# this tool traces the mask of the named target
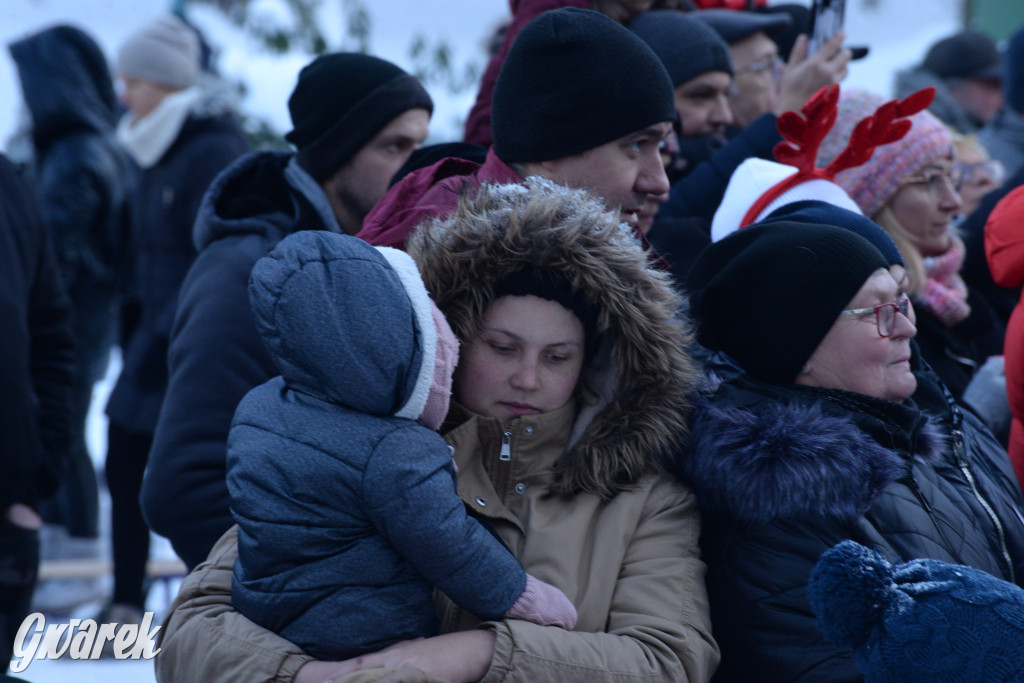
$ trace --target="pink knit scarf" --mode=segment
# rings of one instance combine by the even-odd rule
[[[965,319],[970,313],[970,306],[967,302],[967,288],[959,273],[964,260],[965,248],[963,241],[957,235],[951,235],[952,247],[942,256],[926,258],[924,262],[927,277],[924,289],[923,302],[928,309],[949,328]]]

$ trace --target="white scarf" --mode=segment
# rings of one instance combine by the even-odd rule
[[[121,118],[116,133],[118,139],[142,168],[147,169],[155,165],[163,156],[178,136],[184,123],[201,93],[198,87],[193,86],[170,94],[164,98],[156,108],[143,118],[138,119],[130,112]]]

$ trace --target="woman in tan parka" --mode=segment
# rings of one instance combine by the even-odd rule
[[[406,642],[347,662],[317,662],[287,641],[249,622],[230,607],[231,576],[237,551],[235,528],[225,534],[205,561],[185,580],[161,631],[156,668],[159,681],[369,681],[611,681],[637,678],[649,681],[708,681],[718,662],[718,649],[712,639],[698,543],[699,519],[695,497],[666,473],[666,462],[686,434],[687,396],[696,373],[685,350],[691,337],[679,315],[680,302],[664,274],[648,267],[647,255],[627,227],[588,194],[533,177],[524,185],[484,185],[445,220],[422,225],[408,245],[428,289],[462,343],[451,410],[442,430],[458,464],[458,492],[472,514],[492,528],[528,571],[563,590],[578,609],[578,622],[573,632],[515,620],[481,623],[437,593],[442,636]]]

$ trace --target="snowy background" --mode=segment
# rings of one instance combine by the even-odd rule
[[[929,44],[959,29],[962,0],[848,0],[846,22],[849,44],[871,46],[870,56],[852,64],[846,83],[889,95],[894,72],[918,62]],[[484,44],[496,25],[507,14],[508,0],[365,0],[372,19],[370,51],[411,70],[409,47],[417,35],[449,42],[456,67],[472,62],[485,65]],[[268,54],[212,7],[187,3],[188,18],[201,28],[219,55],[219,67],[224,76],[247,83],[248,93],[241,107],[267,120],[280,134],[290,130],[286,102],[299,70],[311,56],[294,53],[286,56]],[[0,40],[3,44],[56,23],[69,23],[89,32],[112,58],[122,39],[172,5],[170,0],[0,0]],[[36,683],[76,681],[80,683],[147,683],[154,680],[151,661],[84,662],[64,660],[34,662],[21,677]],[[471,90],[455,96],[435,87],[428,87],[436,103],[431,142],[459,139],[462,122],[476,94]],[[6,48],[0,56],[0,147],[14,130],[21,88]],[[107,379],[97,389],[90,425],[89,444],[96,462],[101,464],[105,448],[105,426],[101,408],[120,367],[115,353]],[[342,0],[321,0],[321,28],[334,50],[345,35]],[[273,23],[288,20],[283,0],[252,0],[260,20]],[[150,608],[162,613],[170,598],[160,585],[150,594]],[[158,556],[172,556],[169,546],[159,538],[152,551]]]

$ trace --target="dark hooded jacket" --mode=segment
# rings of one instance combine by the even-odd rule
[[[391,249],[385,255],[356,238],[319,231],[302,231],[288,237],[254,266],[249,293],[257,327],[281,375],[247,393],[236,411],[228,442],[227,483],[239,529],[239,554],[232,587],[232,601],[242,613],[322,659],[342,659],[377,650],[398,641],[435,634],[439,626],[432,597],[433,585],[481,619],[501,619],[524,590],[527,575],[509,551],[466,511],[454,488],[451,452],[440,435],[415,421],[425,408],[435,369],[436,336],[429,299],[410,257]]]
[[[71,307],[60,281],[52,246],[31,188],[18,174],[13,164],[5,156],[0,156],[0,318],[4,322],[0,342],[0,466],[4,469],[0,485],[0,511],[19,501],[36,508],[40,501],[55,492],[70,452],[75,412],[72,394],[74,362],[74,342],[71,330]]]
[[[928,368],[921,368],[914,400],[899,404],[844,392],[764,384],[739,371],[716,372],[691,421],[692,444],[678,464],[680,476],[694,486],[702,505],[702,548],[709,566],[708,585],[715,636],[722,648],[723,660],[715,681],[862,681],[850,651],[831,645],[820,632],[806,595],[808,576],[822,552],[846,538],[877,549],[893,562],[925,557],[976,567],[1006,580],[1024,584],[1024,506],[1005,452],[976,418],[959,410],[949,393]]]
[[[114,137],[118,111],[111,75],[104,55],[94,41],[81,30],[68,26],[57,26],[12,43],[9,48],[23,87],[24,101],[31,116],[31,132],[35,154],[34,167],[44,220],[53,238],[64,282],[71,293],[82,287],[99,287],[112,292],[128,237],[128,204],[131,195],[134,167]]]
[[[197,95],[172,142],[152,165],[142,169],[132,201],[133,242],[130,254],[131,270],[128,282],[128,297],[137,312],[128,329],[123,329],[123,367],[107,406],[107,416],[122,428],[136,433],[153,435],[167,384],[167,353],[180,287],[197,253],[192,241],[193,228],[204,195],[216,175],[248,150],[248,142],[231,102],[212,81],[201,81]]]
[[[320,187],[296,164],[292,152],[255,152],[239,159],[216,178],[205,196],[195,224],[194,247],[199,252],[182,285],[168,353],[169,378],[140,499],[151,529],[171,540],[177,554],[192,568],[204,559],[218,538],[233,524],[225,478],[226,440],[235,408],[246,392],[278,374],[252,319],[246,286],[253,264],[285,236],[303,228],[342,232]]]

